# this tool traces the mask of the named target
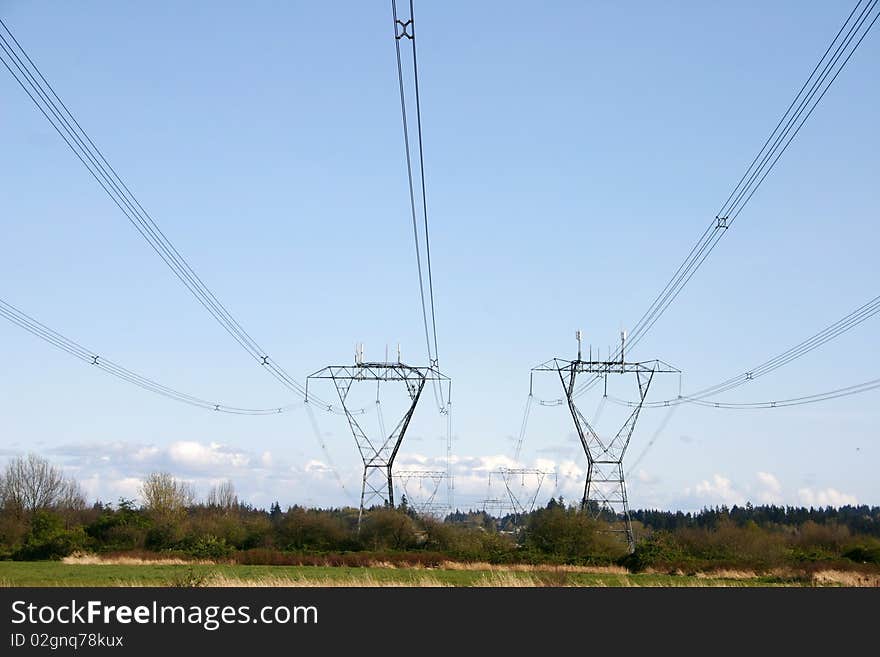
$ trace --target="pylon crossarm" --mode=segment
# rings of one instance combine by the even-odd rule
[[[386,362],[364,362],[351,365],[333,365],[325,367],[309,375],[310,379],[349,379],[359,381],[416,381],[420,379],[442,381],[450,381],[448,377],[433,367],[416,367],[404,363]]]
[[[604,374],[613,373],[640,373],[647,374],[651,372],[674,373],[682,373],[679,369],[660,360],[656,360],[633,362],[622,362],[618,360],[568,360],[560,358],[554,358],[532,368],[532,372],[556,372],[560,370],[567,370],[579,373]]]

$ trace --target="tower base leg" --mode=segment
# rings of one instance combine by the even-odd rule
[[[363,519],[364,511],[376,506],[394,507],[394,498],[392,474],[392,467],[389,463],[379,465],[365,465],[363,474],[358,523],[359,529]]]
[[[609,525],[608,531],[621,534],[625,540],[629,551],[633,553],[635,546],[634,534],[628,504],[622,460],[606,461],[595,461],[591,459],[588,464],[587,475],[581,508],[597,520],[607,521]]]

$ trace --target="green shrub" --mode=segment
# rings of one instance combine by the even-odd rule
[[[281,549],[294,551],[301,550],[309,550],[322,551],[346,549],[353,546],[348,530],[343,521],[337,516],[322,512],[295,507],[291,509],[276,523],[275,532],[276,545]]]
[[[174,549],[182,538],[180,537],[181,531],[180,526],[172,523],[162,523],[152,527],[147,531],[144,544],[148,550],[159,551]]]
[[[12,553],[12,558],[16,560],[53,560],[60,559],[83,547],[85,540],[85,534],[81,526],[70,530],[64,529],[62,519],[56,514],[46,511],[37,511],[32,518],[30,532],[22,545]]]
[[[216,537],[212,535],[203,535],[199,536],[189,535],[176,545],[176,549],[183,552],[189,556],[199,559],[222,559],[230,557],[234,553],[234,548],[226,543],[225,539]]]
[[[637,543],[633,552],[619,559],[618,563],[633,572],[640,572],[649,568],[668,567],[672,564],[678,564],[685,560],[686,555],[671,533],[664,531],[658,531]]]
[[[89,539],[90,546],[99,551],[116,551],[138,549],[144,547],[151,522],[142,512],[135,510],[131,504],[123,500],[117,510],[108,509],[104,511],[92,522],[85,526],[84,530]]]
[[[568,508],[555,504],[534,512],[529,516],[523,535],[523,544],[526,549],[540,556],[549,557],[554,561],[573,563],[606,562],[610,559],[619,557],[624,549],[622,543],[617,542],[605,532],[598,531],[598,523],[588,514],[573,508]]]
[[[381,508],[370,511],[365,517],[361,528],[359,537],[361,545],[367,549],[378,550],[403,550],[415,547],[418,543],[417,528],[413,519],[404,512],[392,509]]]
[[[842,557],[857,563],[863,563],[880,564],[880,545],[867,546],[865,545],[856,545],[843,552]]]

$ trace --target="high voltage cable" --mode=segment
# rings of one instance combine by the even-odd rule
[[[334,464],[319,427],[310,404],[304,401],[273,408],[252,408],[233,406],[197,397],[166,386],[123,367],[57,332],[8,303],[0,298],[0,316],[53,346],[88,364],[98,368],[126,382],[167,398],[193,406],[216,412],[235,415],[274,415],[305,407],[312,429],[327,461],[328,468],[339,482],[345,494],[352,498]]]
[[[196,299],[251,357],[283,385],[305,399],[305,388],[297,381],[255,341],[206,285],[158,226],[71,112],[1,18],[0,23],[8,38],[0,31],[0,59],[13,77],[83,165],[144,239]],[[335,410],[333,406],[317,399],[320,406],[327,410]]]
[[[520,455],[526,432],[531,409],[532,407],[533,395],[529,394],[527,397],[522,420],[520,430],[514,452],[514,461],[519,461]]]
[[[874,379],[865,382],[837,389],[800,397],[768,401],[735,403],[727,402],[715,402],[704,400],[690,400],[690,403],[713,408],[740,410],[777,408],[815,403],[862,393],[880,388],[880,379]]]
[[[535,402],[540,406],[551,407],[560,406],[565,402],[561,399],[543,399],[535,398],[533,394],[529,393],[527,397],[524,411],[518,436],[516,442],[513,457],[514,461],[519,461],[530,417],[531,411]]]
[[[778,369],[800,358],[837,337],[853,329],[869,319],[880,313],[880,296],[878,296],[808,338],[745,372],[692,393],[664,400],[647,402],[642,406],[651,407],[663,407],[687,403],[694,403],[736,388]],[[627,401],[625,405],[634,406],[635,402]],[[617,403],[622,403],[615,398],[611,399]]]
[[[392,0],[392,13],[395,43],[395,49],[408,187],[422,316],[429,365],[439,371],[439,353],[428,217],[420,96],[413,0],[409,1],[409,18],[406,22],[399,19],[396,0]],[[426,299],[425,285],[419,236],[418,215],[410,140],[406,92],[400,43],[402,37],[410,40],[416,120],[421,207],[425,245],[425,260],[428,288],[428,294]],[[454,485],[451,468],[453,434],[451,388],[448,400],[444,398],[443,385],[432,378],[432,389],[440,414],[446,416],[447,502],[452,512],[454,503]]]
[[[409,3],[409,21],[400,21],[398,13],[396,0],[392,0],[392,11],[400,102],[403,130],[409,197],[414,238],[422,315],[429,363],[433,367],[439,369],[437,330],[426,193],[426,187],[419,83],[415,36],[414,9],[412,0]],[[415,192],[416,184],[414,179],[409,130],[406,95],[400,42],[402,38],[408,39],[411,46],[411,60],[415,101],[420,192],[425,248],[428,291],[427,298],[425,291],[425,277],[422,266],[421,245],[419,237],[418,218],[419,211]],[[442,387],[435,381],[433,385],[435,397],[442,412],[447,412]]]
[[[666,428],[673,415],[678,407],[676,406],[671,406],[666,413],[650,439],[634,461],[627,467],[627,476],[631,475]]]
[[[874,379],[868,381],[824,392],[798,397],[783,399],[753,402],[730,402],[710,401],[704,398],[694,398],[682,397],[668,400],[650,407],[672,407],[684,404],[694,404],[706,407],[724,409],[760,409],[793,406],[814,403],[862,393],[880,388],[880,379]],[[633,402],[617,398],[609,395],[610,400],[620,405],[633,406]]]
[[[0,60],[39,110],[83,165],[143,238],[206,310],[252,358],[288,389],[303,397],[307,409],[315,401],[323,411],[339,414],[340,409],[313,396],[306,402],[304,387],[285,371],[283,367],[262,349],[210,290],[169,240],[95,144],[5,23],[0,18],[0,25],[9,37],[0,32]],[[315,421],[311,424],[333,474],[341,481]]]
[[[631,331],[627,345],[628,349],[634,347],[661,316],[699,269],[777,163],[875,23],[880,13],[873,13],[879,0],[870,0],[865,4],[859,0],[768,138],[724,203],[714,219],[705,230],[688,255]],[[599,380],[595,377],[580,385],[575,396],[582,395]],[[620,347],[614,357],[620,357]]]
[[[710,401],[706,399],[696,399],[682,398],[669,401],[665,406],[673,407],[682,404],[689,403],[711,408],[726,409],[763,409],[793,406],[815,403],[862,393],[880,388],[880,379],[875,379],[846,387],[799,397],[783,399],[753,402],[743,402],[739,403],[729,402]],[[624,405],[630,406],[632,402],[609,396],[612,401]]]
[[[248,408],[228,405],[194,396],[166,386],[123,367],[57,332],[3,300],[0,298],[0,316],[46,342],[84,362],[100,369],[120,379],[149,391],[180,402],[218,412],[242,415],[266,415],[277,414],[303,406],[304,402],[271,408]]]

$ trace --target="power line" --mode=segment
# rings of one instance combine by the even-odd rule
[[[436,310],[432,269],[424,160],[424,150],[420,98],[420,90],[416,49],[414,12],[413,1],[409,1],[409,17],[406,21],[399,18],[396,0],[392,0],[392,11],[397,69],[404,142],[409,197],[418,275],[421,307],[428,358],[432,367],[439,368]],[[416,201],[416,182],[414,177],[406,93],[400,42],[404,38],[410,41],[416,123],[418,162],[418,173],[421,204]],[[425,271],[422,266],[422,251],[418,225],[419,204],[421,209],[425,248]],[[434,393],[441,411],[447,411],[441,386],[434,381]],[[428,293],[425,292],[425,274],[427,278]]]
[[[164,385],[121,366],[52,329],[0,298],[0,316],[51,345],[92,366],[96,367],[121,380],[163,397],[189,405],[220,413],[236,415],[274,415],[300,408],[306,409],[312,430],[327,462],[327,467],[338,481],[347,496],[352,498],[335,465],[323,437],[311,406],[304,401],[273,408],[250,408],[229,405],[188,394]]]
[[[802,405],[820,402],[858,394],[880,388],[880,378],[845,387],[799,397],[765,401],[736,403],[732,402],[710,401],[705,399],[684,397],[668,400],[660,405],[664,406],[673,407],[683,404],[694,404],[710,408],[727,409],[762,409]],[[635,403],[608,395],[610,399],[616,403],[627,406],[631,406]]]
[[[194,396],[166,386],[123,367],[57,332],[0,298],[0,316],[53,346],[84,362],[100,369],[122,380],[154,393],[180,402],[218,412],[242,415],[265,415],[278,414],[302,406],[304,402],[269,408],[250,408],[228,405]]]
[[[872,14],[879,0],[872,0],[862,6],[863,0],[859,0],[799,91],[715,217],[692,248],[688,255],[631,331],[627,347],[632,349],[660,318],[712,252],[780,159],[875,23],[880,13]],[[575,395],[579,396],[591,388],[598,379],[594,377],[580,386]],[[614,357],[620,357],[619,348]]]
[[[522,447],[527,429],[528,422],[532,406],[533,398],[532,392],[527,397],[519,433],[514,452],[514,461],[519,462]]]
[[[643,405],[650,407],[666,407],[683,403],[691,403],[732,390],[780,368],[802,357],[837,337],[850,331],[869,319],[880,313],[880,296],[877,296],[810,337],[756,366],[735,376],[687,395],[682,395],[672,398],[650,402]],[[631,406],[636,403],[630,401],[625,403]],[[621,402],[612,398],[615,403]]]
[[[260,365],[285,387],[303,398],[304,403],[315,402],[321,410],[339,414],[339,408],[315,397],[305,402],[305,387],[297,381],[254,340],[206,285],[159,227],[78,121],[5,23],[0,18],[0,25],[9,37],[0,32],[0,60],[42,114],[86,169],[144,239],[194,297],[238,344]],[[312,425],[330,468],[336,477],[341,479],[332,464],[332,460],[315,421]]]
[[[629,466],[626,473],[628,477],[635,473],[636,468],[665,430],[675,411],[679,407],[675,406],[671,406],[661,421],[661,422],[648,442],[633,462]]]
[[[0,18],[0,24],[9,38],[0,33],[0,59],[13,77],[83,165],[143,238],[196,299],[252,358],[288,389],[305,398],[305,388],[296,380],[256,342],[200,278],[153,219],[81,125],[5,23]],[[317,399],[320,406],[330,409],[336,408]]]
[[[703,400],[691,400],[690,403],[713,408],[741,410],[751,410],[795,406],[815,403],[863,393],[880,388],[880,379],[874,379],[865,382],[816,394],[786,399],[755,402],[732,403],[728,402],[715,402]]]

